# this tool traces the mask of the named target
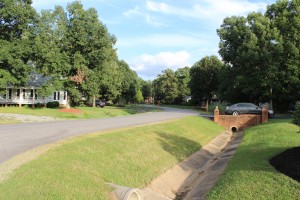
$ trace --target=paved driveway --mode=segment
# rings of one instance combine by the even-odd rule
[[[122,117],[118,117],[101,119],[80,120],[60,121],[39,122],[18,124],[0,125],[0,164],[18,154],[42,145],[47,144],[54,143],[59,140],[77,135],[99,131],[108,130],[131,126],[140,125],[178,118],[190,115],[199,115],[199,113],[194,111],[181,109],[165,108],[165,112],[160,112],[141,114]]]

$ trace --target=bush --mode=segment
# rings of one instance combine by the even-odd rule
[[[218,103],[213,103],[209,104],[208,112],[213,113],[214,113],[214,111],[216,107],[217,105],[220,113],[220,114],[224,114],[225,112],[226,106],[224,104]]]
[[[59,106],[59,102],[58,101],[54,101],[52,102],[48,102],[46,106],[48,107],[46,108],[58,108]]]
[[[295,111],[293,116],[293,120],[292,122],[296,125],[300,127],[300,101],[297,101],[295,105]]]

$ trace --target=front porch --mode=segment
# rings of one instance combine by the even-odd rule
[[[37,92],[37,88],[7,88],[6,90],[6,94],[2,95],[0,95],[0,105],[4,106],[13,105],[17,105],[21,107],[23,105],[27,105],[46,104],[52,101],[58,101],[61,107],[65,107],[67,104],[67,92],[63,91],[57,91],[53,93],[53,95],[47,97],[43,97],[39,94]]]

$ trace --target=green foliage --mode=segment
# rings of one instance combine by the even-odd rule
[[[295,112],[293,114],[293,122],[294,124],[299,126],[300,128],[300,101],[297,101],[295,105]]]
[[[196,99],[200,100],[204,97],[208,99],[209,99],[216,93],[218,89],[219,81],[218,77],[220,72],[224,66],[222,62],[215,56],[211,56],[209,57],[207,56],[202,59],[194,64],[191,68],[190,73],[191,78],[190,85],[192,95],[194,99]]]
[[[258,13],[251,13],[246,17],[238,17],[236,16],[225,18],[221,28],[217,30],[220,39],[219,52],[226,64],[228,64],[226,69],[221,77],[222,83],[219,90],[222,97],[232,102],[241,101],[251,101],[255,102],[273,99],[280,105],[286,104],[286,108],[289,101],[294,101],[300,97],[300,75],[300,56],[299,52],[300,46],[300,40],[299,33],[300,29],[299,0],[285,1],[276,2],[268,7],[265,15]]]
[[[154,91],[155,95],[155,99],[164,103],[170,104],[174,102],[175,98],[178,97],[178,80],[175,75],[174,71],[170,69],[167,69],[163,71],[163,74],[158,75],[157,80],[156,78],[153,82]]]
[[[140,90],[140,82],[138,76],[135,71],[132,70],[125,61],[122,60],[118,62],[120,75],[121,83],[121,93],[119,96],[119,102],[123,100],[126,102],[124,103],[128,103],[136,101],[135,96],[136,98],[137,93],[136,91]]]
[[[46,106],[48,108],[58,108],[59,106],[59,102],[57,101],[51,101],[53,102],[48,102]]]
[[[136,93],[135,98],[135,102],[140,103],[142,103],[144,100],[144,98],[141,91],[139,89]]]
[[[34,69],[29,65],[29,61],[32,60],[33,55],[32,52],[34,37],[34,26],[36,23],[37,15],[35,11],[31,6],[31,1],[15,0],[2,0],[0,8],[0,67],[0,88],[4,88],[10,84],[18,85],[22,85],[26,84],[30,73]]]
[[[190,77],[190,68],[188,67],[183,67],[185,68],[180,68],[175,71],[175,75],[178,81],[178,102],[180,105],[183,101],[183,98],[191,94],[190,88],[189,86],[191,78]]]
[[[153,96],[153,92],[152,83],[149,79],[149,81],[145,81],[141,79],[140,80],[141,88],[143,97],[146,98],[151,97]]]

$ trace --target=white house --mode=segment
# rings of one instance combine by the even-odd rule
[[[65,107],[67,104],[68,97],[66,91],[55,91],[52,96],[44,97],[37,93],[37,89],[44,84],[49,80],[49,77],[45,77],[39,74],[31,74],[27,86],[21,87],[7,86],[6,90],[6,94],[2,95],[0,95],[0,105],[20,105],[18,106],[27,105],[44,104],[53,101],[58,101],[61,107]]]

